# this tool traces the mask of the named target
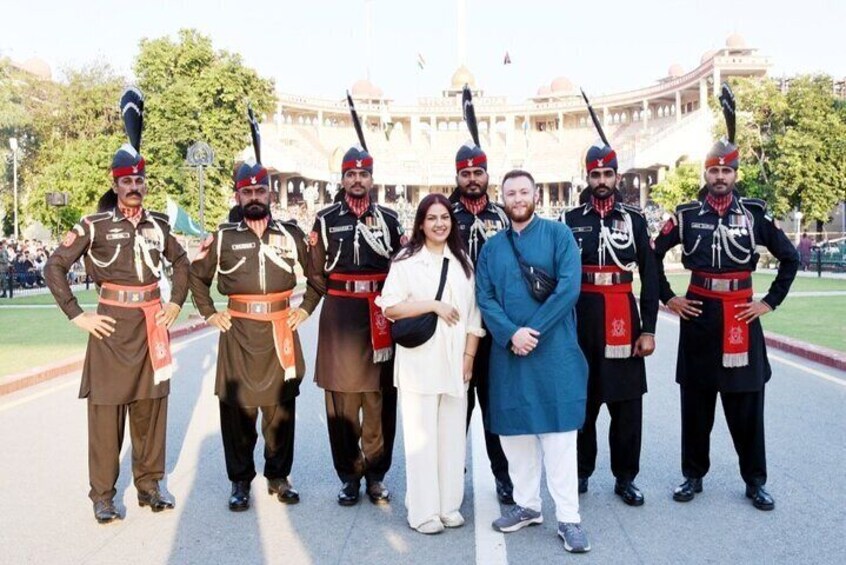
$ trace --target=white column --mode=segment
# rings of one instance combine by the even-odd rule
[[[676,91],[675,96],[675,117],[677,123],[681,121],[682,117],[681,93],[681,91]]]
[[[646,130],[648,126],[648,122],[649,116],[648,118],[649,105],[648,100],[643,100],[642,105],[642,129]]]
[[[700,109],[705,109],[707,106],[707,82],[704,78],[699,80],[699,105]]]

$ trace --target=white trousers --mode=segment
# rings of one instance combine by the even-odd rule
[[[406,503],[409,525],[415,528],[428,521],[459,510],[464,496],[464,475],[466,444],[465,423],[467,404],[466,395],[461,398],[445,395],[425,395],[399,390],[399,397],[402,419],[407,480]]]
[[[500,436],[501,445],[509,463],[509,471],[514,487],[513,495],[516,503],[520,506],[541,512],[540,490],[542,470],[546,471],[547,485],[556,507],[556,517],[559,522],[580,523],[577,471],[577,431],[533,435]]]

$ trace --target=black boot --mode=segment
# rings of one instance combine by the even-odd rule
[[[686,480],[674,490],[673,497],[674,500],[680,502],[687,502],[693,500],[696,493],[701,493],[703,489],[702,484],[702,478],[686,478]]]
[[[578,493],[583,494],[588,491],[589,479],[588,477],[578,477]]]
[[[237,512],[249,510],[250,505],[250,493],[251,485],[250,481],[233,481],[231,495],[228,502],[230,511]]]
[[[514,505],[515,503],[513,496],[513,484],[509,476],[507,476],[502,479],[498,478],[495,479],[497,497],[500,503],[504,505]]]
[[[747,485],[746,488],[746,497],[752,499],[752,503],[756,509],[764,511],[769,511],[774,509],[774,498],[765,490],[763,486]]]
[[[149,490],[138,492],[138,502],[140,507],[149,506],[154,513],[160,512],[164,510],[169,510],[174,508],[175,502],[172,497],[161,492],[157,483],[155,487]]]
[[[104,524],[112,522],[121,518],[119,513],[116,508],[112,499],[105,500],[95,501],[93,507],[95,518],[99,524]]]
[[[388,488],[380,481],[371,481],[367,483],[366,491],[371,502],[378,505],[390,503],[391,494]]]
[[[343,484],[342,487],[337,496],[338,504],[345,506],[352,506],[358,503],[360,495],[359,491],[360,487],[360,483],[359,479],[354,481],[348,481]]]
[[[635,484],[631,481],[617,480],[614,489],[615,494],[621,497],[626,504],[630,506],[640,506],[644,504],[644,497],[642,493]]]
[[[290,482],[287,478],[268,479],[268,493],[272,495],[275,494],[280,502],[287,504],[297,504],[300,500],[300,495],[292,486]]]

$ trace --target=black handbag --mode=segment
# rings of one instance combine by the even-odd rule
[[[421,315],[398,320],[393,323],[391,329],[391,334],[393,341],[397,344],[407,348],[415,348],[427,342],[434,335],[436,328],[438,319],[438,315],[432,312]],[[442,265],[439,287],[436,295],[435,300],[440,300],[442,296],[446,281],[447,276],[449,259],[444,257]]]
[[[542,269],[528,265],[514,244],[512,231],[510,228],[507,232],[507,237],[520,267],[521,274],[529,289],[530,293],[535,300],[542,303],[553,293],[557,285],[557,279],[546,272]]]

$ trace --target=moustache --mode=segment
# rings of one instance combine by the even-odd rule
[[[136,197],[142,198],[142,196],[140,192],[138,191],[134,191],[134,190],[127,193],[126,196],[127,197],[138,196]]]

